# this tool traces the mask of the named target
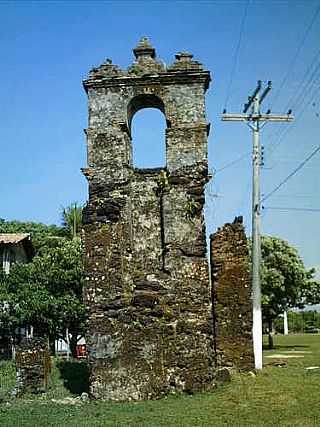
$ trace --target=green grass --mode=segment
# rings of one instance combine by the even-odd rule
[[[4,427],[19,426],[81,426],[135,426],[139,427],[160,426],[278,426],[300,426],[307,427],[320,425],[320,370],[306,371],[307,366],[320,366],[320,334],[318,335],[309,335],[275,336],[275,350],[263,352],[265,356],[273,354],[300,354],[294,351],[305,351],[303,358],[288,358],[286,367],[278,367],[274,365],[275,359],[265,357],[265,368],[256,377],[246,374],[238,375],[229,383],[221,386],[211,393],[200,393],[193,396],[179,395],[156,401],[129,403],[114,403],[94,402],[66,405],[50,402],[53,397],[57,399],[72,395],[76,392],[81,392],[86,386],[78,378],[86,376],[85,365],[78,363],[55,367],[51,391],[42,396],[23,399],[0,404],[0,425]]]
[[[11,361],[0,361],[0,399],[2,399],[14,388],[15,384],[15,377],[16,379],[15,368],[14,363]]]

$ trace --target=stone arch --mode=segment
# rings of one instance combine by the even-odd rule
[[[131,163],[134,168],[161,168],[166,167],[167,160],[166,145],[166,132],[167,134],[166,120],[165,116],[159,108],[149,107],[146,108],[142,108],[134,114],[131,125],[130,152]]]
[[[128,104],[127,109],[127,118],[128,128],[131,135],[131,127],[133,116],[140,110],[146,108],[154,108],[158,109],[163,113],[166,119],[165,105],[161,98],[156,95],[152,94],[140,94],[132,98]],[[166,126],[168,126],[168,121]]]

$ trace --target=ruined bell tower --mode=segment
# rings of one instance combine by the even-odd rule
[[[108,60],[99,67],[91,70],[88,78],[83,83],[88,96],[89,120],[87,131],[88,167],[83,170],[89,184],[89,200],[84,213],[84,229],[85,299],[88,315],[87,341],[89,356],[91,394],[95,397],[110,400],[150,399],[160,397],[174,390],[191,392],[208,388],[212,380],[213,364],[213,333],[203,208],[204,204],[204,186],[208,182],[207,139],[209,128],[205,114],[205,93],[210,83],[210,73],[188,53],[177,53],[175,62],[167,67],[157,59],[155,50],[146,38],[142,38],[134,50],[135,60],[127,70],[123,70]],[[160,109],[166,119],[166,168],[138,169],[132,166],[131,121],[137,110],[151,107]]]

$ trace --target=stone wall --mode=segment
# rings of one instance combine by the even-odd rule
[[[156,59],[155,50],[145,38],[134,50],[136,61],[126,70],[122,70],[108,60],[98,68],[92,70],[84,84],[89,104],[89,126],[87,130],[88,168],[83,170],[89,184],[89,201],[84,213],[84,231],[85,299],[88,315],[87,341],[89,357],[91,395],[96,398],[111,400],[149,399],[159,397],[175,390],[191,392],[210,388],[213,372],[213,329],[203,210],[204,200],[204,187],[208,180],[207,153],[207,140],[208,126],[206,122],[204,96],[210,80],[210,74],[188,53],[177,54],[175,63],[168,67]],[[148,107],[160,108],[166,119],[166,167],[162,169],[135,169],[132,164],[131,129],[132,116],[140,109]]]
[[[215,364],[217,368],[230,367],[240,370],[249,370],[254,368],[252,334],[252,312],[251,289],[247,240],[241,218],[237,218],[233,224],[226,224],[210,237],[212,289],[215,337]]]
[[[26,393],[38,393],[46,391],[49,382],[51,370],[51,361],[49,355],[47,341],[46,339],[38,338],[23,338],[20,344],[16,348],[16,352],[15,359],[17,376],[16,387],[16,395],[20,396]]]

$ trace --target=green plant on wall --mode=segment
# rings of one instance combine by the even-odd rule
[[[168,174],[166,170],[161,170],[158,180],[158,185],[157,190],[158,194],[162,194],[164,191],[168,190],[170,186],[169,183],[169,178]]]
[[[188,220],[192,220],[201,209],[201,205],[189,196],[186,206],[186,217]]]

